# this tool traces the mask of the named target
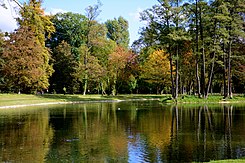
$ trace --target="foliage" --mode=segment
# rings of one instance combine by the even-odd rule
[[[42,89],[50,86],[51,90],[59,93],[63,92],[63,87],[67,88],[67,93],[98,93],[115,95],[119,93],[145,93],[162,92],[169,93],[171,89],[172,98],[178,99],[178,94],[196,94],[200,97],[207,98],[210,92],[220,93],[226,97],[232,98],[232,91],[241,93],[245,91],[244,62],[244,10],[244,1],[238,0],[233,1],[225,0],[204,1],[200,0],[191,1],[173,0],[158,0],[157,4],[143,11],[140,15],[141,20],[146,22],[139,32],[141,37],[132,44],[132,50],[128,46],[129,42],[128,21],[121,16],[102,23],[96,20],[101,12],[101,2],[86,8],[84,15],[69,12],[48,16],[44,14],[41,0],[31,0],[20,6],[20,18],[18,18],[19,29],[9,36],[9,40],[1,36],[0,41],[0,85],[8,93],[12,88],[28,91],[32,89]],[[7,72],[12,75],[6,75],[6,69],[19,64],[30,64],[37,62],[36,66],[43,72],[42,76],[31,74],[20,82],[14,74],[23,74],[25,69],[20,69]],[[34,58],[27,62],[19,61],[9,66],[10,60],[16,60],[22,55]],[[23,29],[27,37],[20,34]],[[14,86],[13,81],[22,84]],[[29,67],[29,72],[37,67]],[[38,78],[39,83],[33,84]],[[27,39],[22,41],[20,37]],[[40,58],[44,59],[41,64]],[[0,1],[1,6],[4,1]],[[23,53],[18,50],[23,50]]]
[[[119,46],[117,46],[114,52],[109,55],[108,68],[109,75],[111,80],[112,95],[116,95],[117,91],[116,85],[117,85],[119,75],[123,70],[126,66],[128,62],[130,62],[133,57],[133,56],[132,52],[129,51],[123,47]]]
[[[67,42],[63,41],[53,50],[53,63],[55,71],[51,79],[51,91],[52,91],[56,90],[58,94],[59,92],[60,94],[63,89],[63,87],[67,87],[68,89],[67,91],[71,93],[78,89],[77,86],[76,78],[74,77],[77,72],[78,66],[78,64],[74,55],[72,55],[72,48]]]
[[[171,76],[172,97],[176,98],[179,93],[191,92],[196,93],[201,97],[199,93],[202,93],[203,97],[207,98],[209,94],[214,88],[220,92],[224,92],[224,96],[228,92],[230,97],[232,97],[231,90],[231,83],[233,79],[235,91],[239,91],[238,86],[238,81],[242,81],[243,67],[243,60],[241,59],[243,55],[242,50],[237,50],[240,45],[244,45],[244,2],[240,1],[234,1],[218,0],[206,2],[207,1],[197,0],[193,2],[172,1],[168,0],[160,0],[159,4],[155,5],[141,13],[141,20],[147,22],[147,25],[141,29],[139,40],[135,41],[133,47],[141,49],[135,49],[140,55],[140,64],[146,62],[150,49],[163,49],[169,53]],[[245,90],[241,84],[239,87]]]
[[[46,59],[43,54],[43,48],[39,41],[36,37],[35,33],[28,27],[20,27],[17,31],[10,35],[8,40],[5,41],[4,45],[4,49],[3,53],[1,57],[4,61],[3,70],[4,75],[8,80],[7,86],[16,90],[19,89],[29,93],[33,89],[45,89],[49,86],[48,79],[52,71],[44,68],[44,66]]]
[[[27,3],[24,3],[23,7],[20,11],[21,18],[18,18],[17,20],[20,26],[27,26],[31,28],[34,32],[36,35],[42,46],[45,46],[45,33],[49,38],[54,31],[55,33],[55,28],[50,20],[50,18],[44,14],[44,10],[41,7],[42,0],[31,0]]]
[[[11,34],[9,40],[5,40],[5,46],[3,56],[4,63],[3,67],[5,75],[5,79],[8,84],[5,85],[6,88],[16,87],[25,91],[30,91],[30,89],[46,89],[49,85],[49,78],[53,72],[53,67],[49,64],[50,58],[50,53],[49,49],[45,45],[45,33],[49,37],[51,33],[55,31],[54,27],[48,16],[44,16],[44,11],[41,7],[41,1],[32,0],[27,3],[24,3],[23,7],[20,9],[20,13],[21,17],[17,19],[19,24],[19,28],[15,33]],[[15,81],[18,86],[12,86]],[[12,64],[14,65],[7,65]]]
[[[141,78],[150,83],[153,83],[158,85],[163,88],[164,87],[169,87],[170,85],[169,78],[170,80],[170,66],[169,62],[168,55],[165,51],[161,50],[157,50],[148,56],[148,57],[146,61],[141,67],[141,73],[140,78]]]
[[[84,56],[86,52],[88,55],[86,62],[86,66],[84,63],[85,61],[85,57],[81,57],[80,61],[79,70],[79,77],[81,82],[83,82],[84,79],[85,81],[85,76],[88,75],[88,81],[92,81],[97,83],[97,84],[101,82],[104,78],[106,75],[106,70],[100,62],[97,57],[93,56],[90,53],[89,55],[88,48],[85,46],[81,46],[80,48],[80,52],[81,56]]]
[[[114,20],[107,20],[105,23],[106,26],[108,30],[107,35],[108,38],[114,41],[119,45],[124,47],[127,48],[129,44],[129,34],[128,27],[129,29],[128,22],[128,21],[124,19],[124,18],[120,16],[118,19],[114,18]]]
[[[4,59],[3,61],[2,57],[0,57],[0,88],[3,84],[4,86],[4,77],[3,73],[2,68],[4,64]],[[1,31],[0,29],[0,56],[2,56],[3,51],[4,49],[3,50],[4,40],[4,35]]]
[[[47,40],[47,45],[51,48],[53,48],[60,44],[63,41],[67,42],[71,46],[73,50],[72,50],[75,55],[79,55],[74,52],[76,52],[76,48],[79,48],[84,42],[86,25],[85,21],[87,18],[83,15],[69,12],[67,13],[58,13],[51,18],[52,23],[53,23],[56,30],[51,36],[51,38]]]

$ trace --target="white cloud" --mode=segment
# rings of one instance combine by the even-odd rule
[[[3,0],[7,8],[8,9],[6,9],[0,6],[0,30],[4,32],[13,32],[16,28],[17,30],[17,23],[15,19],[18,17],[18,9],[19,9],[16,3],[7,0]],[[51,8],[50,11],[46,11],[45,13],[49,15],[51,14],[53,15],[57,13],[63,13],[68,12],[62,9],[55,8]]]
[[[139,8],[137,8],[137,11],[133,13],[129,13],[129,16],[133,17],[135,20],[140,21],[140,13],[143,12],[143,9]]]
[[[5,32],[10,32],[15,31],[13,30],[17,28],[17,23],[15,19],[16,18],[18,17],[18,8],[16,4],[12,2],[7,2],[9,1],[5,0],[4,1],[6,5],[7,9],[6,9],[2,7],[0,7],[0,29]]]
[[[45,14],[50,15],[54,15],[58,13],[65,13],[69,11],[67,11],[62,9],[56,8],[51,8],[50,11],[45,11]]]

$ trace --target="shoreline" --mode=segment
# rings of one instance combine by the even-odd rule
[[[12,105],[4,106],[0,106],[0,109],[7,109],[20,108],[24,107],[39,106],[57,105],[75,104],[79,104],[94,103],[110,103],[117,102],[134,101],[159,101],[160,103],[160,99],[155,98],[151,99],[146,99],[146,98],[144,99],[130,99],[122,100],[116,99],[118,100],[104,100],[86,101],[67,101],[61,102],[63,101],[57,102],[48,102],[42,103],[28,104]],[[188,104],[200,104],[204,105],[211,104],[222,104],[245,103],[245,101],[219,101],[215,102],[188,102],[170,103],[162,103],[167,105],[171,104],[175,105]]]
[[[118,100],[103,100],[87,101],[72,101],[56,102],[48,102],[44,103],[28,104],[14,105],[4,106],[0,106],[0,109],[4,109],[19,108],[23,107],[40,106],[57,105],[74,104],[78,104],[95,103],[111,103],[116,102],[133,101],[160,101],[160,99],[134,99],[120,100],[116,99]]]
[[[35,95],[23,94],[19,95],[15,94],[0,94],[0,109],[9,109],[14,108],[33,107],[38,106],[57,105],[75,104],[98,103],[111,103],[115,102],[136,101],[155,101],[160,103],[164,105],[201,105],[224,104],[245,104],[245,96],[238,96],[234,97],[231,101],[230,99],[225,100],[220,96],[212,96],[208,99],[201,99],[194,96],[185,96],[185,98],[181,98],[177,100],[170,99],[170,95],[126,95],[112,96],[90,95],[83,96],[81,95],[75,95],[47,94],[39,96]]]

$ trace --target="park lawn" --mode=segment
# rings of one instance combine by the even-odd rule
[[[68,95],[58,94],[46,94],[42,95],[22,94],[0,94],[0,107],[3,106],[23,105],[34,104],[38,104],[45,103],[45,104],[49,103],[53,103],[58,102],[56,103],[63,102],[89,102],[94,101],[98,102],[103,101],[108,101],[108,102],[112,101],[125,100],[144,99],[159,99],[164,96],[156,95],[124,95],[112,96],[92,95],[84,95],[86,96],[75,94],[76,95],[72,95],[66,94]]]
[[[238,162],[241,163],[245,163],[245,160],[243,159],[229,159],[227,160],[220,160],[214,161],[210,161],[210,163],[234,163]]]
[[[223,99],[223,96],[219,95],[210,95],[207,99],[201,98],[197,97],[199,96],[187,95],[180,95],[177,100],[174,100],[169,97],[171,96],[162,98],[162,102],[167,103],[245,103],[245,95],[234,95],[232,99]]]
[[[73,95],[67,94],[68,95],[58,94],[46,94],[42,95],[24,94],[0,94],[0,107],[6,106],[21,105],[36,104],[40,104],[44,103],[46,104],[50,103],[69,102],[103,102],[101,101],[109,102],[123,100],[147,100],[152,99],[161,101],[164,103],[176,103],[176,101],[172,100],[170,95],[154,95],[146,94],[148,95],[137,94],[121,95],[113,96],[91,95],[87,95],[85,96],[77,94]],[[181,95],[180,95],[177,101],[178,104],[184,103],[188,103],[192,104],[199,103],[199,104],[206,103],[245,103],[245,96],[243,95],[237,95],[232,98],[234,99],[226,99],[224,100],[222,96],[218,95],[214,95],[210,96],[206,99],[198,98],[197,96]]]

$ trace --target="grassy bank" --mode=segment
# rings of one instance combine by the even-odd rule
[[[142,99],[159,99],[164,96],[150,95],[127,95],[111,96],[91,95],[85,95],[87,96],[79,95],[72,95],[52,94],[36,95],[18,94],[0,94],[0,107],[3,106],[23,105],[34,104],[46,103],[63,102],[80,102],[85,101],[83,102],[90,101],[112,101],[123,100]]]
[[[217,95],[212,95],[207,98],[207,99],[197,97],[199,96],[188,95],[180,95],[177,100],[173,100],[169,95],[169,97],[165,97],[160,100],[164,103],[234,103],[238,102],[245,103],[245,96],[243,95],[234,95],[232,99],[223,99],[223,96]]]
[[[0,94],[0,107],[6,106],[21,105],[38,104],[45,103],[74,102],[101,101],[111,101],[124,100],[145,99],[156,99],[161,101],[164,103],[176,103],[176,101],[171,99],[171,95],[124,95],[112,96],[90,95],[82,96],[84,95],[73,95],[51,94],[37,95],[17,94]],[[193,104],[198,103],[221,103],[221,102],[225,103],[234,102],[245,103],[245,96],[243,95],[237,95],[232,98],[234,99],[226,99],[224,100],[222,96],[216,95],[211,96],[210,95],[208,99],[197,98],[199,97],[194,96],[190,96],[184,95],[186,96],[181,96],[177,99],[177,103],[189,103]]]
[[[214,161],[210,161],[210,163],[234,163],[238,162],[241,163],[245,163],[245,160],[243,159],[230,159],[228,160],[222,160]]]

